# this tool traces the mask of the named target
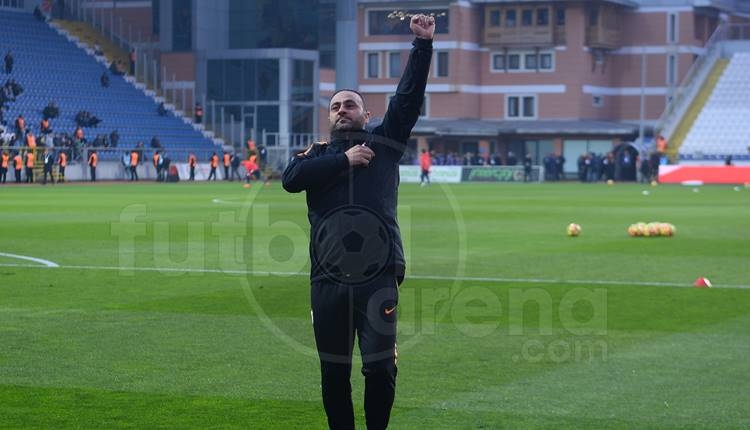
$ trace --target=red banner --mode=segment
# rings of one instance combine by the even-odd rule
[[[750,167],[746,166],[692,166],[670,165],[659,166],[659,183],[681,183],[686,182],[712,184],[741,184],[750,183]]]

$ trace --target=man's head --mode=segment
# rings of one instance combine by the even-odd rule
[[[363,97],[359,92],[348,89],[336,91],[331,98],[329,105],[329,119],[331,132],[344,131],[354,131],[363,130],[370,119],[370,112],[365,110]]]

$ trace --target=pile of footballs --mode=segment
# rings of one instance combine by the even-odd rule
[[[629,236],[634,237],[670,237],[674,235],[676,231],[675,226],[670,223],[656,222],[647,223],[639,222],[640,223],[631,224],[627,230]]]

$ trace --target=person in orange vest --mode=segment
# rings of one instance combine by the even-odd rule
[[[250,184],[251,179],[254,178],[257,180],[260,180],[262,176],[259,167],[257,163],[257,155],[251,155],[248,159],[243,162],[243,165],[246,171],[245,180],[246,180],[246,184]],[[264,182],[267,183],[267,180]]]
[[[1,156],[0,161],[0,183],[5,184],[10,157],[7,151],[4,151]]]
[[[63,182],[64,182],[65,178],[65,170],[67,166],[67,155],[65,151],[60,151],[59,157],[58,160],[59,167],[58,174],[58,183]]]
[[[35,159],[35,154],[33,150],[28,150],[26,153],[26,159],[25,163],[26,169],[26,183],[34,183],[34,177],[33,170],[35,163],[36,157]]]
[[[210,160],[210,166],[211,168],[210,173],[207,180],[211,181],[212,177],[214,181],[216,181],[217,173],[216,175],[216,170],[218,166],[219,159],[218,155],[214,152],[211,157]]]
[[[189,181],[194,181],[195,179],[195,168],[197,163],[197,159],[195,155],[191,152],[188,157],[189,173]]]
[[[430,178],[429,178],[432,161],[430,153],[426,149],[422,149],[420,157],[420,165],[421,169],[420,184],[421,186],[425,186],[430,184]]]
[[[163,174],[162,169],[162,164],[160,151],[155,151],[153,155],[153,164],[156,171],[156,176],[157,174],[156,181],[158,182],[163,180],[162,175]]]
[[[195,123],[200,124],[201,124],[203,120],[204,112],[202,104],[199,102],[200,103],[196,103],[194,111]]]
[[[36,140],[35,136],[34,135],[31,131],[29,131],[26,136],[26,146],[31,149],[35,149],[37,147]]]
[[[92,182],[96,182],[96,170],[98,159],[98,155],[96,151],[97,150],[92,150],[90,153],[88,160],[88,164],[90,168],[90,177]]]
[[[229,171],[231,163],[231,155],[227,152],[225,151],[223,155],[224,178],[225,182],[230,180],[230,173]]]
[[[23,167],[23,160],[20,154],[16,152],[14,157],[13,159],[14,163],[15,175],[15,183],[21,183],[21,174]]]
[[[47,180],[48,175],[53,185],[54,183],[53,168],[55,159],[53,152],[49,148],[45,148],[43,155],[43,179],[42,184],[46,186]]]
[[[139,153],[137,150],[133,150],[130,154],[130,181],[138,181],[137,168],[139,160]]]

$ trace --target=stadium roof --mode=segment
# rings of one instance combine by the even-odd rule
[[[472,3],[550,3],[550,0],[471,0]],[[612,3],[630,7],[638,7],[639,5],[637,1],[633,0],[600,0],[603,2],[608,3]],[[578,0],[556,0],[552,3],[572,2]]]
[[[610,121],[594,120],[490,120],[462,119],[434,119],[420,118],[413,130],[414,134],[444,136],[495,137],[501,135],[549,135],[560,136],[583,135],[630,136],[638,133],[638,125]],[[380,120],[374,118],[371,124],[379,124]]]

